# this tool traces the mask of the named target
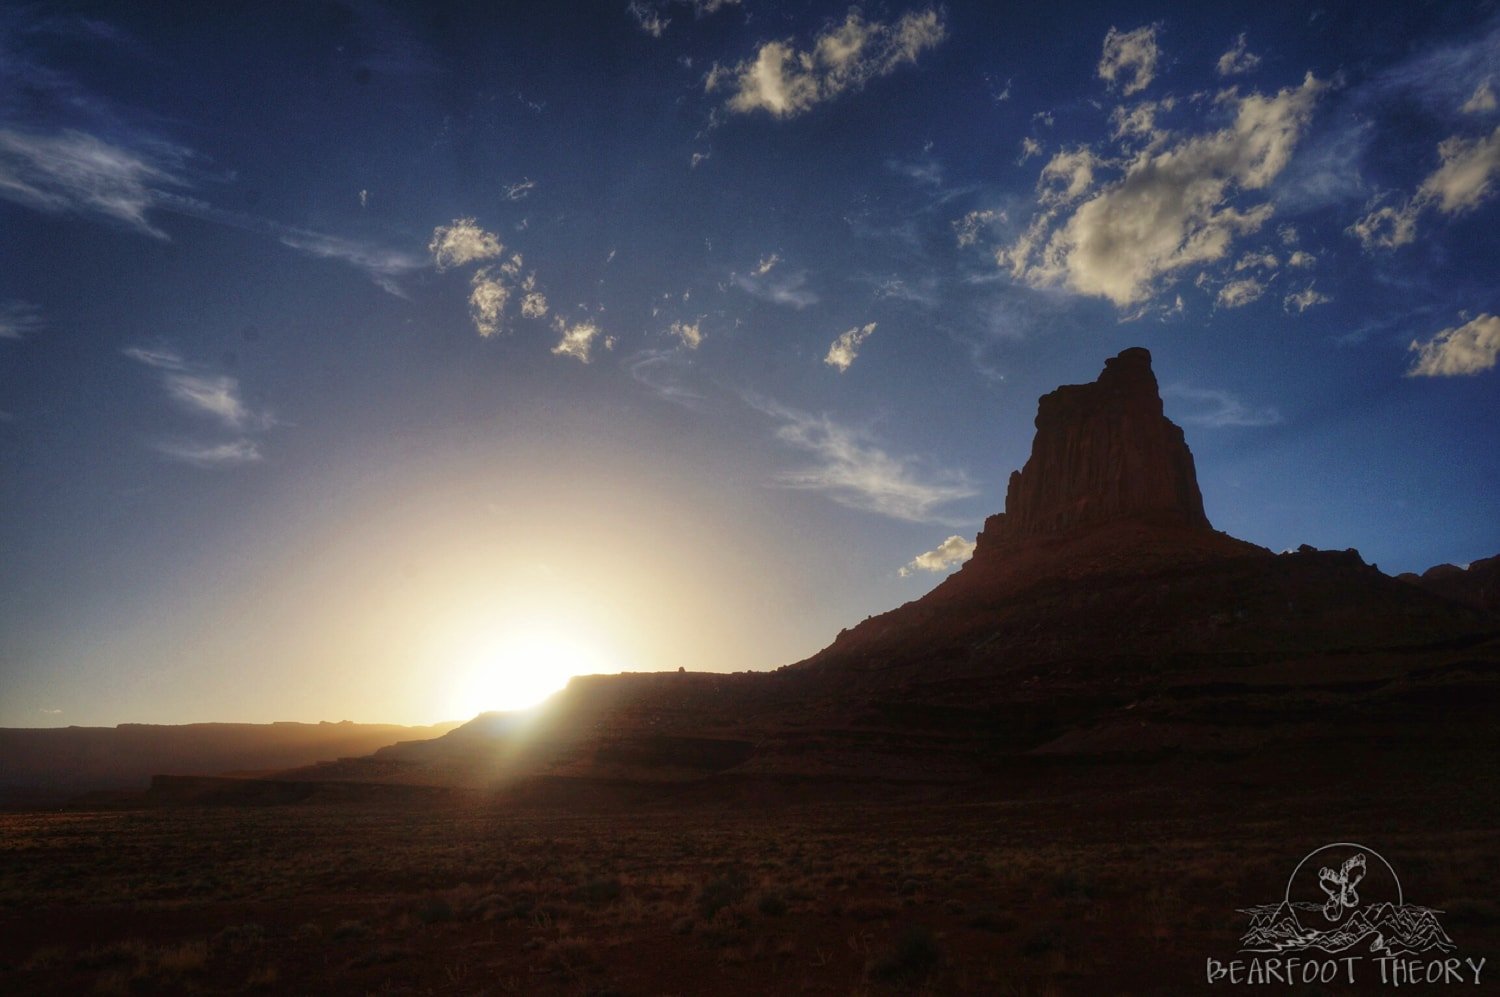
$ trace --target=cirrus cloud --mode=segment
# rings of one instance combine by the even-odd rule
[[[776,475],[775,482],[782,487],[821,492],[840,505],[901,520],[922,523],[951,523],[938,512],[943,507],[978,494],[964,473],[952,470],[924,471],[915,458],[890,455],[864,431],[841,425],[825,415],[810,415],[764,400],[750,399],[750,403],[780,423],[775,434],[778,440],[815,458],[813,464]]]

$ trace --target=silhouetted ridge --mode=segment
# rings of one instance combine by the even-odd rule
[[[1106,361],[1098,380],[1088,384],[1062,386],[1040,398],[1032,453],[1022,470],[1011,473],[1004,512],[990,517],[978,539],[980,555],[997,546],[1127,518],[1141,519],[1156,525],[1212,529],[1204,511],[1192,456],[1181,429],[1165,417],[1148,350],[1135,346]]]

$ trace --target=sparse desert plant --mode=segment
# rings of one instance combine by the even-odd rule
[[[604,905],[618,900],[622,892],[622,886],[618,877],[611,876],[586,880],[573,891],[574,899],[596,906]]]
[[[341,922],[333,929],[332,936],[334,940],[344,942],[358,940],[368,937],[371,932],[369,927],[360,920],[346,920]]]
[[[744,879],[739,876],[731,875],[716,878],[704,884],[700,890],[697,903],[699,915],[705,919],[711,919],[722,909],[741,902],[745,898],[746,886]]]
[[[943,960],[943,951],[931,928],[921,925],[910,925],[900,932],[889,949],[870,958],[866,965],[866,973],[871,979],[891,983],[912,983],[922,980],[939,967]]]
[[[769,889],[760,891],[755,903],[756,909],[761,915],[769,917],[780,917],[787,913],[788,907],[786,899],[779,891]]]
[[[273,964],[266,964],[258,967],[251,972],[247,978],[246,984],[250,989],[266,991],[273,990],[277,985],[280,979],[280,973],[278,967]]]

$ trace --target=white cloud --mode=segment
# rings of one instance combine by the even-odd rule
[[[1042,168],[1037,185],[1039,202],[1045,205],[1057,205],[1075,202],[1089,192],[1094,182],[1094,171],[1099,161],[1092,151],[1086,147],[1079,147],[1074,149],[1058,151]]]
[[[1291,267],[1303,269],[1313,267],[1316,263],[1316,257],[1306,251],[1296,250],[1289,256],[1288,262]]]
[[[45,326],[40,307],[27,301],[14,300],[0,303],[0,340],[18,340],[23,339],[41,330]]]
[[[1315,290],[1313,285],[1309,284],[1307,288],[1299,292],[1288,294],[1283,301],[1284,310],[1290,312],[1294,307],[1299,314],[1316,305],[1330,302],[1332,298]]]
[[[164,143],[148,144],[138,151],[115,145],[80,131],[66,130],[51,134],[37,134],[0,127],[0,197],[41,211],[103,215],[159,239],[168,238],[146,218],[148,209],[159,206],[159,195],[165,188],[186,186],[178,172],[187,152]]]
[[[1301,85],[1273,95],[1226,96],[1224,103],[1235,111],[1229,127],[1141,151],[1124,163],[1122,175],[1070,210],[1069,200],[1085,179],[1092,183],[1101,160],[1090,158],[1087,178],[1078,169],[1053,171],[1059,181],[1042,185],[1041,210],[1012,244],[997,251],[996,260],[1017,279],[1035,286],[1062,286],[1080,294],[1103,297],[1122,308],[1141,304],[1160,290],[1160,280],[1186,268],[1219,260],[1228,254],[1237,236],[1258,231],[1274,214],[1270,203],[1241,204],[1247,192],[1264,190],[1283,171],[1310,118],[1314,104],[1327,85],[1309,74]]]
[[[1265,285],[1255,277],[1248,277],[1229,281],[1220,289],[1216,301],[1218,306],[1231,309],[1244,306],[1260,298],[1265,290]]]
[[[733,92],[727,103],[729,110],[741,113],[763,110],[778,118],[790,118],[843,93],[861,90],[871,79],[888,75],[904,64],[914,64],[921,53],[943,41],[946,31],[941,13],[934,8],[904,14],[893,24],[866,21],[858,8],[851,8],[842,23],[830,25],[814,38],[811,50],[799,51],[786,41],[774,41],[763,44],[754,57],[731,67],[715,66],[704,83],[710,92],[728,84]]]
[[[1261,57],[1247,51],[1246,34],[1241,33],[1230,48],[1219,57],[1216,64],[1216,71],[1221,76],[1227,76],[1243,74],[1254,70],[1261,62]]]
[[[157,450],[172,459],[202,467],[223,467],[258,461],[264,458],[258,443],[251,439],[239,439],[228,442],[215,444],[207,444],[188,442],[164,442],[156,444]]]
[[[807,282],[807,271],[788,272],[783,270],[772,273],[765,260],[756,271],[747,275],[731,274],[731,280],[734,285],[756,297],[778,304],[800,309],[816,303],[820,300],[817,294],[805,286]],[[773,267],[776,260],[774,254],[770,259]]]
[[[779,255],[773,252],[769,256],[762,258],[752,272],[753,276],[760,277],[764,276],[770,272],[780,261]]]
[[[980,234],[995,222],[1002,222],[1007,219],[1006,212],[999,210],[987,209],[970,211],[960,219],[953,221],[957,245],[961,248],[973,246],[978,242]]]
[[[1459,109],[1464,113],[1471,114],[1485,114],[1497,109],[1497,99],[1489,79],[1485,79]]]
[[[520,253],[514,253],[508,258],[498,263],[478,268],[471,277],[469,303],[471,318],[479,335],[486,338],[506,331],[506,310],[513,299],[519,297],[521,316],[528,319],[543,319],[549,312],[549,303],[545,294],[539,287],[534,271],[522,277],[524,261]]]
[[[523,317],[534,319],[545,317],[549,309],[549,305],[544,293],[537,286],[535,273],[527,275],[521,286],[523,295],[521,309]]]
[[[1016,164],[1021,165],[1033,157],[1041,155],[1043,151],[1043,144],[1032,136],[1024,136],[1021,141],[1021,151]]]
[[[1189,411],[1176,416],[1186,423],[1211,428],[1221,428],[1230,426],[1255,427],[1271,425],[1281,422],[1282,418],[1274,407],[1252,408],[1225,390],[1201,389],[1172,384],[1162,390],[1163,399],[1182,403]]]
[[[1120,105],[1111,112],[1110,121],[1114,126],[1113,137],[1117,140],[1138,138],[1153,142],[1160,141],[1166,137],[1166,133],[1157,127],[1157,116],[1159,112],[1172,110],[1175,106],[1175,98],[1168,97],[1159,102],[1151,101],[1143,101],[1130,106]]]
[[[1123,33],[1111,26],[1104,40],[1101,58],[1097,68],[1097,75],[1113,88],[1118,85],[1123,95],[1129,96],[1146,88],[1155,77],[1157,64],[1160,55],[1157,43],[1157,25],[1153,24]]]
[[[782,423],[775,432],[778,440],[817,458],[812,466],[778,475],[775,481],[784,487],[822,492],[835,502],[852,508],[912,522],[946,522],[937,513],[938,508],[978,493],[961,472],[947,471],[923,476],[912,458],[892,457],[861,432],[837,424],[826,416],[815,416],[786,409],[773,403],[755,402],[756,406]]]
[[[592,358],[592,351],[597,339],[607,349],[613,348],[613,340],[610,336],[600,340],[601,330],[593,320],[586,320],[570,325],[558,315],[554,319],[554,327],[561,337],[559,341],[552,349],[553,355],[570,356],[584,363],[589,363]]]
[[[1500,316],[1482,314],[1461,326],[1442,330],[1425,343],[1412,341],[1408,349],[1417,353],[1417,359],[1407,372],[1407,376],[1452,376],[1473,375],[1494,368],[1500,355]]]
[[[680,339],[684,346],[690,349],[697,349],[703,341],[703,336],[699,319],[691,322],[675,321],[669,327],[670,333]]]
[[[469,299],[471,317],[480,336],[487,338],[501,332],[504,309],[510,297],[509,277],[499,267],[484,267],[476,271],[471,278],[471,291]]]
[[[458,218],[449,226],[438,226],[434,229],[428,249],[439,270],[474,262],[499,257],[505,250],[497,236],[480,228],[474,218]]]
[[[847,370],[857,358],[860,345],[875,331],[876,323],[872,322],[861,327],[856,326],[839,335],[832,343],[824,359],[825,364],[835,367],[841,373]]]
[[[1500,172],[1500,126],[1490,136],[1469,140],[1455,135],[1438,144],[1438,153],[1442,164],[1424,180],[1412,197],[1399,206],[1387,205],[1369,213],[1352,225],[1348,232],[1358,237],[1365,248],[1396,248],[1416,240],[1417,220],[1425,210],[1433,206],[1444,215],[1454,216],[1469,212],[1493,194],[1493,178]]]
[[[936,573],[946,571],[968,560],[974,552],[976,544],[958,535],[952,535],[945,540],[935,549],[918,555],[899,571],[900,576],[907,577],[917,571]]]
[[[634,17],[641,30],[655,38],[660,38],[670,22],[656,7],[641,0],[631,0],[627,7],[627,11]]]
[[[1233,270],[1237,272],[1254,268],[1274,271],[1278,268],[1279,262],[1276,256],[1269,252],[1247,252],[1234,264]]]

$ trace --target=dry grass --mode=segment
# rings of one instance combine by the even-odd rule
[[[0,993],[272,992],[601,994],[615,992],[1039,994],[1181,990],[1196,983],[1205,956],[1231,953],[1243,925],[1234,908],[1263,901],[1277,889],[1311,831],[1290,816],[1280,825],[1195,822],[1185,809],[1132,825],[1060,822],[1057,814],[1003,803],[941,807],[813,807],[763,816],[699,810],[649,816],[513,813],[478,806],[437,815],[419,810],[296,807],[129,813],[110,823],[111,851],[98,849],[100,822],[86,814],[26,815],[16,836],[0,816],[0,850],[24,851],[25,862],[0,862]],[[1488,897],[1500,875],[1500,831],[1435,825],[1395,835],[1383,853],[1399,859],[1409,894],[1449,912],[1443,921],[1464,951],[1481,953],[1500,936],[1500,909]]]

